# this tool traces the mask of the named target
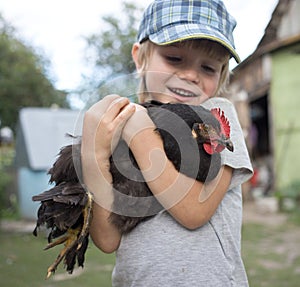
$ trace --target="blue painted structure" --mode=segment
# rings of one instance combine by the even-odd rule
[[[63,109],[33,108],[22,108],[19,114],[19,123],[16,140],[16,162],[17,172],[18,190],[19,208],[22,217],[28,219],[36,219],[36,214],[39,203],[32,201],[31,197],[45,190],[49,189],[49,176],[47,172],[54,162],[59,151],[64,145],[72,143],[72,140],[66,136],[66,132],[73,135],[80,135],[82,128],[82,114],[78,111]]]

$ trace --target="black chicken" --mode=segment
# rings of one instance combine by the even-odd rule
[[[143,105],[147,110],[150,117],[156,125],[157,131],[162,138],[166,154],[177,170],[186,175],[202,182],[212,180],[217,174],[221,165],[221,159],[220,152],[226,148],[233,152],[233,146],[230,140],[230,125],[223,112],[218,109],[208,110],[200,106],[190,106],[182,104],[164,104],[152,101]],[[49,171],[51,183],[56,183],[53,188],[33,197],[33,201],[42,201],[38,212],[36,228],[33,233],[37,236],[37,229],[43,225],[50,229],[46,250],[64,242],[65,246],[55,261],[48,269],[47,278],[52,274],[63,259],[67,271],[71,274],[77,261],[78,266],[83,267],[85,253],[88,245],[89,235],[89,225],[92,214],[92,194],[81,185],[81,175],[80,168],[80,141],[78,144],[70,145],[63,148],[53,166]],[[132,153],[124,141],[120,140],[110,159],[110,170],[113,178],[114,198],[110,220],[123,234],[129,232],[140,222],[151,217],[163,208],[155,198],[145,182]],[[144,200],[139,200],[142,196]]]

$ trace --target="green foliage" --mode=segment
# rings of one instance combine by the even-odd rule
[[[295,208],[292,212],[289,213],[289,221],[294,224],[298,226],[300,226],[300,207],[297,207],[299,208]]]
[[[121,19],[114,15],[104,16],[102,19],[104,23],[102,26],[108,28],[98,34],[94,34],[86,38],[89,51],[93,51],[89,55],[94,55],[89,60],[94,63],[96,67],[101,74],[102,80],[105,80],[114,75],[134,73],[135,67],[131,55],[132,44],[136,42],[136,38],[138,26],[141,17],[142,9],[129,2],[123,2],[122,5],[123,17]]]
[[[8,147],[4,146],[6,147],[0,147],[0,219],[4,216],[8,208],[8,205],[9,199],[6,193],[7,188],[8,186],[12,181],[12,177],[9,172],[9,170],[12,166],[14,157],[14,150],[12,147]]]
[[[294,181],[289,185],[283,188],[276,192],[276,196],[278,197],[280,209],[283,211],[295,211],[300,210],[300,180],[295,180],[297,181]]]
[[[15,130],[20,108],[29,106],[36,107],[50,107],[53,103],[62,106],[67,106],[66,98],[63,92],[56,90],[46,75],[48,62],[43,56],[38,54],[34,49],[26,45],[16,37],[14,28],[7,23],[0,14],[0,97],[0,117],[2,126],[8,126]]]
[[[287,197],[292,198],[300,203],[300,180],[299,180],[292,182],[286,189],[282,191],[283,195],[283,196]]]
[[[6,203],[5,205],[6,199],[5,192],[7,185],[11,182],[11,178],[8,173],[4,171],[4,170],[0,165],[0,219],[2,218],[4,214],[3,215],[5,208],[6,210]]]

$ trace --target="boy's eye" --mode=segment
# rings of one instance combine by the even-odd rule
[[[216,69],[214,67],[206,65],[203,65],[202,68],[205,72],[210,73],[215,73],[216,71]]]
[[[178,63],[183,59],[181,57],[177,56],[165,56],[166,60],[173,63]]]

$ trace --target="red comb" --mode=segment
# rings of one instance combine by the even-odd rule
[[[224,111],[223,111],[219,108],[213,108],[215,109],[211,109],[211,112],[214,116],[219,122],[220,123],[221,131],[225,136],[229,138],[230,136],[230,124],[228,120],[225,116]]]

